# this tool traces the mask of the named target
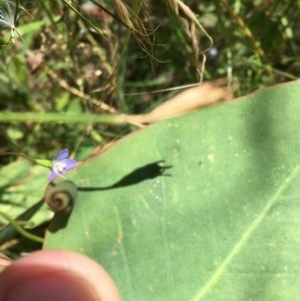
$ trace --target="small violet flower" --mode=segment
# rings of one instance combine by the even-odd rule
[[[69,153],[68,149],[63,149],[65,150],[61,150],[54,159],[53,161],[52,159],[51,167],[52,171],[50,175],[49,180],[51,182],[60,175],[73,168],[77,165],[77,161],[73,159],[67,158],[69,157]]]
[[[212,47],[209,51],[209,53],[210,57],[214,58],[218,55],[218,51],[216,47]]]

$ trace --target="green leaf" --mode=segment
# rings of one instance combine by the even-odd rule
[[[71,249],[87,254],[103,265],[116,281],[123,300],[215,300],[295,300],[299,297],[300,273],[300,239],[300,187],[300,171],[299,158],[300,140],[298,130],[300,126],[300,80],[261,91],[233,102],[213,107],[185,117],[158,123],[127,137],[105,152],[85,162],[82,166],[65,175],[78,186],[78,196],[75,207],[70,216],[56,216],[46,236],[45,248],[58,248]]]
[[[41,166],[35,165],[34,166],[28,161],[22,159],[0,168],[0,245],[14,237],[17,232],[14,226],[8,223],[8,219],[4,216],[14,219],[18,222],[26,223],[32,227],[35,227],[44,223],[52,217],[53,213],[45,206],[42,207],[41,197],[48,183],[49,170]]]

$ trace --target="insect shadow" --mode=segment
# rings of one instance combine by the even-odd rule
[[[166,170],[172,168],[172,166],[168,165],[164,165],[165,161],[164,160],[160,160],[143,166],[136,169],[131,172],[125,176],[115,183],[111,185],[100,187],[77,187],[78,191],[97,191],[106,190],[124,187],[133,185],[137,184],[146,180],[153,179],[160,176],[172,176],[169,174],[165,174]]]

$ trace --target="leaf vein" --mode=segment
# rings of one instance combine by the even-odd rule
[[[269,199],[264,207],[257,217],[247,229],[243,234],[240,239],[235,246],[212,276],[207,282],[195,295],[190,301],[198,301],[202,299],[213,287],[236,256],[245,244],[246,242],[265,217],[272,206],[275,202],[277,200],[281,197],[292,181],[299,175],[300,165],[297,165],[291,172],[289,176],[287,176],[273,196]]]

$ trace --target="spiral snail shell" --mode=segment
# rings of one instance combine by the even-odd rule
[[[77,187],[73,182],[69,181],[62,181],[64,182],[60,182],[54,186],[53,185],[49,185],[46,190],[45,195],[45,201],[50,208],[55,212],[59,212],[70,213],[73,208],[75,201],[77,197]]]

